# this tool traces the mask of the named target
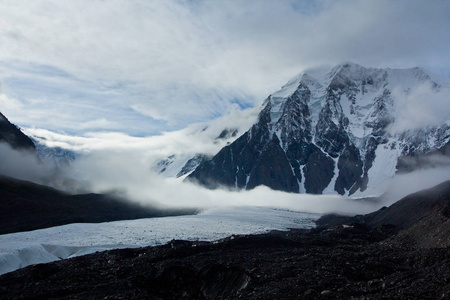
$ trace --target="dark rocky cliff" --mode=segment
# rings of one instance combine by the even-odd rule
[[[12,148],[26,150],[30,150],[35,151],[35,146],[32,140],[27,136],[16,126],[10,123],[8,119],[0,112],[0,142],[5,142],[9,144]]]

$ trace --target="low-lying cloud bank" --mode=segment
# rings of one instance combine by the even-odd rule
[[[394,88],[392,95],[396,102],[396,106],[397,116],[395,121],[388,129],[392,134],[400,133],[409,130],[415,130],[432,126],[438,126],[449,122],[450,110],[450,105],[448,105],[450,97],[450,88],[447,84],[448,79],[439,77],[432,74],[433,77],[438,77],[436,82],[443,82],[444,86],[434,86],[429,82],[418,85],[406,93],[401,86]]]
[[[77,162],[75,167],[89,175],[89,181],[92,185],[92,189],[97,192],[118,191],[129,199],[145,204],[179,207],[197,207],[204,208],[220,206],[237,206],[242,205],[278,207],[288,209],[320,213],[328,213],[332,212],[344,214],[356,214],[367,213],[391,204],[409,194],[435,185],[450,179],[450,167],[431,168],[417,171],[402,175],[398,175],[393,179],[389,188],[382,201],[377,201],[347,198],[336,195],[317,195],[288,193],[277,191],[261,186],[249,191],[236,191],[223,188],[223,189],[210,190],[189,182],[183,182],[179,179],[171,178],[163,178],[152,171],[146,163],[142,156],[138,156],[130,154],[109,152],[90,155]],[[373,196],[379,196],[383,191]]]
[[[127,155],[123,156],[122,153],[111,153],[107,155],[103,154],[86,157],[76,163],[75,167],[89,175],[89,181],[93,190],[99,192],[115,191],[134,201],[144,204],[159,205],[173,207],[194,207],[207,208],[221,206],[266,206],[305,211],[323,213],[335,211],[343,213],[354,213],[367,212],[373,210],[371,204],[348,200],[342,197],[333,195],[302,195],[275,191],[263,186],[250,191],[233,191],[225,188],[210,190],[190,182],[185,182],[175,178],[164,178],[158,175],[134,156]]]
[[[238,135],[242,134],[250,128],[256,122],[260,107],[256,106],[253,108],[241,110],[238,106],[228,111],[223,116],[208,122],[195,123],[181,130],[166,132],[160,135],[144,137],[136,137],[118,132],[95,132],[87,133],[82,136],[69,135],[62,133],[58,133],[43,129],[31,128],[23,128],[24,133],[49,147],[59,147],[77,152],[83,154],[87,154],[95,152],[125,152],[134,151],[147,158],[162,159],[173,154],[181,154],[195,155],[196,153],[215,154],[231,140],[229,139],[217,139],[224,129],[233,130],[237,130]]]
[[[46,169],[39,161],[38,157],[27,151],[21,151],[12,149],[10,145],[4,142],[0,142],[0,155],[1,159],[0,168],[0,174],[9,176],[17,178],[24,180],[33,181],[39,181],[45,177],[50,176],[50,170]]]
[[[45,185],[70,193],[81,193],[89,191],[90,187],[86,182],[79,181],[74,178],[80,177],[76,174],[76,170],[69,168],[56,168],[55,165],[47,165],[43,163],[35,153],[25,150],[19,150],[11,148],[9,144],[0,141],[0,175],[11,177],[22,180],[33,182],[38,184]]]
[[[410,193],[425,189],[450,179],[450,164],[441,161],[449,162],[449,158],[445,156],[440,157],[438,167],[429,168],[397,176],[392,179],[390,187],[382,201],[375,201],[356,199],[349,199],[336,195],[320,195],[298,194],[275,191],[263,186],[250,191],[233,191],[226,189],[209,190],[197,185],[173,178],[164,178],[154,170],[154,162],[173,153],[194,153],[201,149],[209,149],[212,154],[223,146],[226,141],[218,141],[211,143],[212,138],[206,136],[216,136],[224,124],[206,127],[197,125],[181,131],[168,133],[159,137],[138,138],[120,134],[106,133],[82,137],[68,136],[45,132],[46,139],[40,138],[50,146],[58,146],[83,153],[69,168],[57,171],[39,162],[35,155],[14,150],[5,144],[0,144],[0,153],[2,160],[0,167],[1,174],[52,186],[72,193],[91,192],[103,193],[114,192],[130,200],[147,205],[167,207],[188,207],[205,208],[221,206],[237,206],[244,205],[277,207],[287,209],[320,213],[362,214],[373,211],[385,205],[389,205]],[[26,132],[35,136],[42,131],[29,129]],[[367,196],[379,196],[384,190],[376,194]],[[82,182],[71,178],[83,178]]]

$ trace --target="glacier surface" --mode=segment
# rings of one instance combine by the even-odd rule
[[[174,239],[211,241],[221,239],[233,235],[262,233],[272,230],[286,230],[290,228],[310,228],[315,226],[314,222],[320,214],[307,213],[281,209],[262,207],[225,207],[206,210],[197,215],[143,219],[92,224],[72,224],[27,232],[0,235],[0,275],[32,264],[45,263],[111,249],[150,246],[164,244]]]

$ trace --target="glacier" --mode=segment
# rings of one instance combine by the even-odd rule
[[[72,224],[33,231],[0,235],[0,275],[29,265],[48,262],[112,249],[161,245],[175,239],[180,240],[192,240],[213,241],[234,235],[263,233],[272,230],[286,230],[292,228],[311,228],[315,226],[314,222],[321,214],[309,213],[269,207],[225,207],[208,209],[197,215],[142,219],[101,223],[97,224],[83,223]]]

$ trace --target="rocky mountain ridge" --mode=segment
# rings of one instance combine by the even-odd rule
[[[22,150],[28,150],[35,151],[35,146],[32,140],[20,130],[20,128],[13,124],[9,122],[9,121],[0,111],[0,142],[4,142],[10,145],[12,148]]]
[[[204,161],[210,159],[213,155],[199,152],[194,154],[190,153],[175,153],[157,161],[153,167],[153,170],[157,173],[165,177],[185,178],[191,173]],[[228,145],[234,141],[241,134],[242,128],[227,128],[216,131],[220,128],[215,128],[216,130],[210,128],[211,133],[208,135],[216,137],[212,138],[208,138],[211,145]],[[208,126],[198,131],[196,134],[202,133],[209,129]],[[206,136],[205,140],[208,140]]]
[[[375,195],[397,171],[411,168],[408,158],[423,157],[430,153],[438,152],[448,157],[448,147],[450,139],[450,116],[440,124],[411,129],[402,128],[401,120],[403,108],[402,100],[410,95],[417,87],[427,86],[431,93],[447,93],[450,89],[450,80],[432,74],[420,68],[404,69],[383,69],[367,68],[356,64],[348,63],[326,70],[307,71],[295,77],[279,90],[266,99],[260,112],[258,122],[232,143],[221,149],[213,158],[203,161],[188,178],[208,187],[226,186],[237,189],[251,189],[259,185],[265,185],[273,189],[298,193],[337,193],[343,195]]]

